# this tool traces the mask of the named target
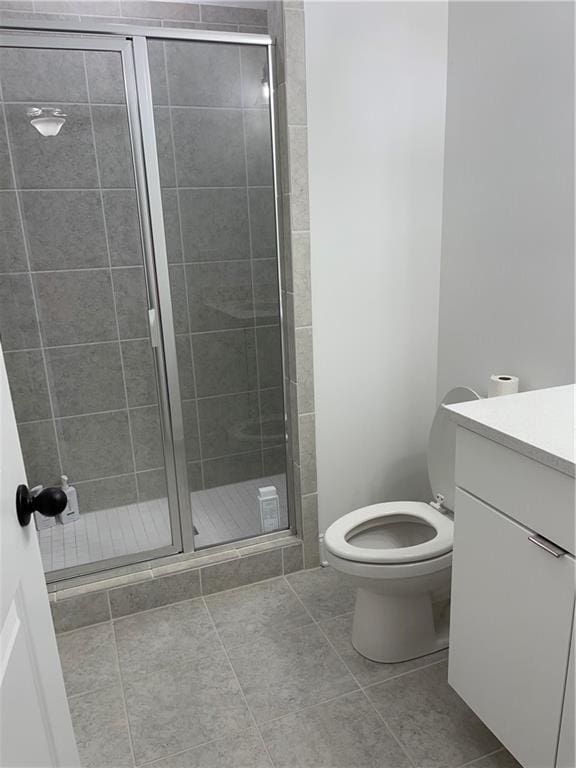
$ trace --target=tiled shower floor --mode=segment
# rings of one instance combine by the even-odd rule
[[[50,571],[162,547],[171,544],[170,526],[167,499],[159,499],[120,507],[83,513],[78,521],[65,525],[58,524],[38,532],[44,570]],[[281,474],[190,493],[194,524],[198,532],[194,542],[197,548],[258,535],[261,529],[257,497],[259,488],[268,485],[276,485],[280,498],[280,529],[288,527],[285,474]]]
[[[352,649],[350,638],[354,593],[329,569],[317,569],[159,608],[58,636],[58,641],[73,722],[83,768],[118,768],[151,764],[156,768],[452,768],[466,765],[476,768],[521,768],[447,684],[446,651],[411,662],[385,665],[368,662]]]

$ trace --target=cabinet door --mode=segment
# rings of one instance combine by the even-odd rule
[[[527,539],[532,532],[458,488],[455,509],[455,534],[453,563],[449,682],[460,695],[513,754],[525,768],[552,768],[555,763],[569,650],[574,598],[574,559],[567,554],[557,559]]]
[[[575,768],[576,764],[576,720],[575,697],[576,675],[576,664],[575,660],[576,654],[576,619],[572,631],[572,637],[571,648],[563,710],[557,761],[557,768]]]

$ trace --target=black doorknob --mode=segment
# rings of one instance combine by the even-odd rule
[[[50,517],[54,517],[63,512],[67,504],[67,494],[60,488],[54,487],[50,487],[43,490],[35,496],[32,495],[26,485],[19,485],[17,489],[16,498],[16,508],[18,520],[21,526],[28,526],[33,512],[36,511],[45,516]]]

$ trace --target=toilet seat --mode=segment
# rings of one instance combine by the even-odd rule
[[[375,504],[352,511],[335,521],[327,530],[325,536],[325,546],[330,553],[345,560],[361,563],[398,565],[434,559],[451,552],[453,544],[453,521],[428,503],[400,501]],[[398,522],[431,527],[430,539],[412,545],[394,544],[394,535],[389,536],[390,542],[387,546],[364,546],[353,543],[354,537],[368,529],[380,529],[381,535],[386,536],[386,525]]]

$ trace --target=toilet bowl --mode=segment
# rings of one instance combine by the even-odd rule
[[[446,613],[439,609],[448,602],[452,563],[455,437],[455,425],[441,405],[480,399],[472,389],[460,387],[450,391],[443,399],[432,425],[428,448],[428,466],[431,485],[435,500],[431,503],[408,501],[378,503],[352,511],[331,524],[324,534],[326,561],[357,589],[352,636],[352,644],[360,654],[374,661],[391,663],[409,660],[448,647]]]

